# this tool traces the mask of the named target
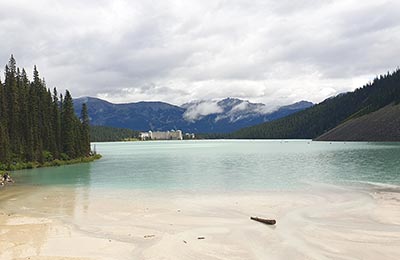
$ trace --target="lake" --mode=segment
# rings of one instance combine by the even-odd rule
[[[400,185],[400,143],[376,143],[314,142],[307,140],[200,140],[198,141],[157,141],[133,142],[96,143],[96,150],[103,155],[102,159],[93,163],[59,167],[18,171],[14,175],[18,183],[41,185],[71,185],[79,187],[110,189],[134,189],[200,191],[244,191],[302,189],[317,184],[355,185],[362,183],[371,183]]]

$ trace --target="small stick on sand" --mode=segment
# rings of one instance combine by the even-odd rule
[[[274,225],[276,224],[276,220],[272,219],[265,219],[257,217],[250,217],[250,219],[255,221],[263,223],[269,225]]]

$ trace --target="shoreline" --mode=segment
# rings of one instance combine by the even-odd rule
[[[218,194],[172,193],[159,193],[153,194],[140,191],[96,191],[61,186],[59,187],[32,187],[27,190],[23,187],[14,189],[0,195],[0,248],[7,249],[0,252],[0,259],[75,259],[259,259],[328,259],[336,258],[357,259],[398,259],[400,255],[400,193],[373,189],[351,189],[344,187],[320,187],[306,191],[279,191],[227,193]],[[249,220],[250,216],[273,218],[277,220],[276,226],[268,226]],[[32,195],[27,198],[25,195],[27,191]]]
[[[5,169],[1,170],[0,169],[0,173],[8,171],[13,171],[29,169],[42,168],[52,167],[56,167],[66,165],[67,165],[92,162],[96,160],[98,160],[102,158],[102,154],[94,154],[96,155],[91,155],[86,157],[82,157],[66,160],[55,159],[55,160],[47,162],[41,164],[37,162],[31,162],[17,163],[15,167],[15,165],[11,165],[11,167],[6,167]]]

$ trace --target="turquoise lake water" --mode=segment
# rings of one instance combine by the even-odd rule
[[[12,174],[20,185],[67,185],[77,187],[108,189],[143,189],[196,191],[200,190],[223,191],[248,191],[298,189],[305,188],[313,184],[323,184],[350,185],[360,183],[378,183],[400,185],[400,143],[370,143],[314,142],[306,140],[285,141],[257,140],[200,140],[198,141],[159,141],[137,142],[96,143],[96,150],[103,155],[102,159],[93,163],[19,171]]]

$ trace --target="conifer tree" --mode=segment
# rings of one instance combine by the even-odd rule
[[[70,158],[74,158],[76,154],[75,146],[74,133],[75,127],[74,125],[75,121],[75,117],[72,98],[69,91],[67,89],[65,95],[65,96],[63,101],[61,119],[62,139],[63,150]]]
[[[55,138],[55,150],[53,154],[55,158],[59,158],[59,156],[62,150],[61,149],[61,117],[59,107],[59,103],[57,90],[55,87],[53,90],[52,111],[53,130]]]
[[[88,156],[90,153],[90,125],[88,112],[86,103],[85,102],[82,106],[81,114],[82,132],[81,134],[82,136],[81,148],[82,156]]]

